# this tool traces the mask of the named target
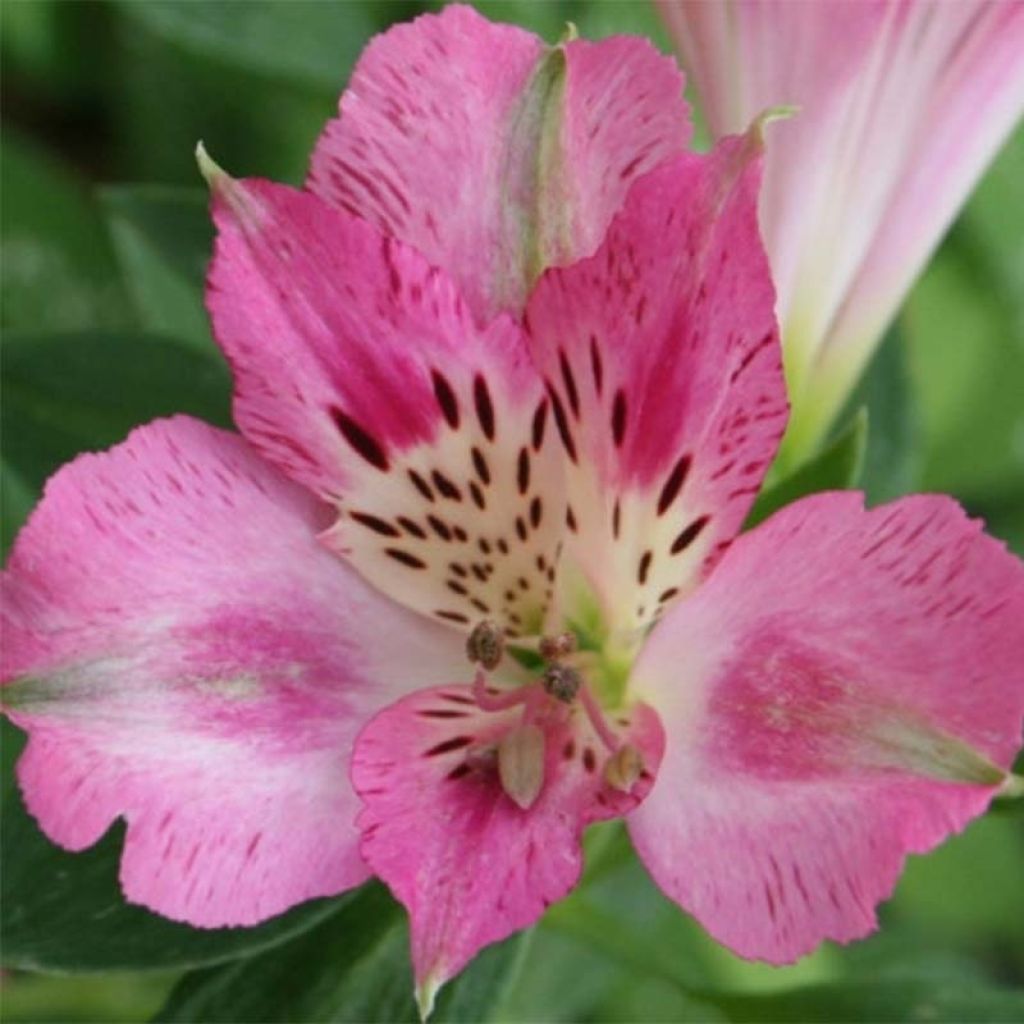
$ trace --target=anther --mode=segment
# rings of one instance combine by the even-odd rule
[[[643,771],[643,759],[638,749],[630,744],[623,744],[608,759],[605,765],[603,774],[606,782],[615,789],[625,793],[629,793]]]
[[[550,662],[558,661],[576,651],[577,643],[575,635],[569,631],[555,636],[543,636],[540,641],[539,648],[539,653],[544,660]]]
[[[501,660],[504,652],[504,636],[500,627],[491,620],[483,620],[476,625],[468,637],[466,645],[467,656],[472,663],[480,663],[486,670],[490,671],[497,667]]]
[[[542,685],[547,694],[565,703],[570,703],[574,700],[582,685],[582,679],[579,673],[572,667],[557,663],[548,666],[542,677]]]

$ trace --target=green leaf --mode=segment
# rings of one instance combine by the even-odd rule
[[[201,1019],[206,1024],[241,1022],[316,1021],[417,1022],[405,914],[380,883],[371,883],[346,899],[340,910],[298,939],[255,958],[189,974],[179,984],[155,1020],[161,1022],[193,1022]],[[483,951],[464,972],[440,991],[432,1021],[485,1021],[518,964],[521,938],[515,937]]]
[[[18,472],[9,465],[6,459],[0,457],[0,546],[5,557],[18,531],[26,519],[38,496],[37,490],[31,487]]]
[[[1024,1018],[1024,993],[946,978],[925,977],[900,980],[862,980],[821,984],[765,996],[719,996],[713,1001],[731,1020],[789,1024],[794,1021],[828,1021],[835,1024],[869,1021],[914,1021],[956,1024],[972,1022],[1005,1022]]]
[[[0,153],[0,189],[3,195],[2,241],[4,258],[0,264],[0,302],[4,328],[57,329],[128,325],[130,321],[124,310],[125,304],[110,243],[86,185],[52,156],[5,128]]]
[[[169,43],[206,58],[319,89],[339,92],[349,69],[370,36],[380,27],[371,4],[351,0],[347,3],[325,3],[318,0],[291,0],[243,4],[227,0],[207,0],[200,4],[169,0],[148,0],[144,3],[128,2],[120,5],[122,12],[144,23],[150,31]]]
[[[209,215],[206,190],[153,185],[107,187],[100,191],[100,203],[106,214],[122,276],[136,309],[138,323],[145,329],[170,335],[189,342],[206,351],[212,351],[213,342],[203,301],[206,266],[211,254],[214,233]]]
[[[745,529],[753,527],[781,508],[804,496],[822,491],[852,488],[858,481],[863,464],[868,428],[867,410],[861,409],[829,445],[788,477],[768,488],[760,494],[748,516]]]
[[[122,440],[133,426],[181,411],[220,425],[230,425],[228,376],[224,365],[170,339],[138,333],[93,332],[44,334],[7,332],[2,341],[4,370],[0,416],[5,458],[28,486],[38,488],[57,467],[81,451],[106,448]]]
[[[60,849],[43,836],[23,806],[16,787],[12,765],[24,742],[16,729],[5,720],[1,722],[4,760],[2,809],[0,813],[0,857],[4,863],[0,879],[0,900],[4,909],[3,941],[0,954],[4,968],[61,971],[100,971],[201,966],[266,951],[314,925],[335,910],[337,901],[324,900],[308,903],[256,928],[199,930],[162,918],[124,902],[117,879],[124,829],[119,824],[91,849],[73,855]]]

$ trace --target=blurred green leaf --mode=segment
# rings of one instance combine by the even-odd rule
[[[44,151],[5,128],[0,153],[0,187],[3,197],[2,235],[3,259],[0,268],[0,302],[3,328],[53,329],[126,326],[129,321],[110,242],[86,185]]]
[[[204,0],[203,4],[175,0],[148,0],[144,3],[128,2],[120,5],[125,14],[144,23],[151,31],[170,44],[214,60],[339,93],[348,70],[371,35],[381,26],[374,14],[375,5],[354,0],[344,3],[325,3],[318,0],[265,0],[259,3],[239,3],[228,0]]]
[[[38,496],[37,490],[31,487],[18,472],[9,465],[6,459],[0,457],[0,545],[4,558],[19,529],[26,519]]]
[[[161,416],[183,411],[218,425],[230,425],[228,375],[224,365],[171,339],[138,333],[87,332],[51,334],[8,332],[1,343],[4,367],[0,416],[4,457],[30,487],[38,487],[62,463],[82,451],[106,448],[121,440],[132,427]]]
[[[24,808],[17,791],[12,765],[24,742],[16,729],[5,720],[0,723],[4,765],[2,803],[0,810],[0,853],[3,863],[0,897],[4,910],[1,955],[4,968],[61,971],[100,971],[201,966],[269,949],[316,924],[335,910],[335,901],[324,900],[308,903],[256,928],[201,930],[178,924],[124,902],[117,879],[124,828],[116,825],[96,846],[77,854],[66,853],[44,837]]]
[[[210,257],[214,233],[207,208],[208,202],[205,190],[152,185],[106,187],[100,191],[101,204],[106,213],[123,279],[134,302],[139,323],[143,328],[185,340],[206,351],[212,350],[213,343],[203,302],[205,269]]]
[[[746,521],[745,528],[750,529],[784,506],[810,494],[822,491],[853,488],[857,484],[863,463],[868,431],[868,415],[866,409],[860,409],[835,439],[812,459],[789,476],[765,490],[759,495]]]
[[[834,1024],[870,1021],[941,1022],[964,1024],[971,1022],[992,1022],[998,1024],[1024,1019],[1024,993],[949,979],[929,978],[898,980],[862,980],[822,984],[764,996],[721,996],[715,1001],[731,1021],[790,1024],[794,1021],[828,1021]]]
[[[348,898],[343,907],[320,925],[285,946],[247,960],[187,975],[178,985],[155,1021],[215,1024],[299,1021],[417,1022],[405,914],[381,884],[372,882]],[[441,990],[431,1021],[485,1021],[518,964],[520,938],[514,938],[484,950],[462,974]]]

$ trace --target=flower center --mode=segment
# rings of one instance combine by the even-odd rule
[[[579,651],[576,635],[570,632],[516,640],[516,647],[540,660],[538,677],[528,683],[504,690],[489,685],[486,673],[498,667],[505,653],[504,631],[493,621],[483,620],[473,629],[467,642],[467,657],[479,666],[473,685],[473,696],[481,711],[498,713],[522,705],[521,719],[486,749],[468,749],[465,762],[471,769],[496,768],[505,793],[524,810],[529,809],[538,797],[544,784],[546,753],[545,735],[551,727],[563,724],[572,716],[583,716],[606,750],[602,776],[609,785],[623,792],[629,792],[644,770],[642,755],[634,746],[625,742],[609,722],[589,680],[587,666],[595,663],[593,652]]]

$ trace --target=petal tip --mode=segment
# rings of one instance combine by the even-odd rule
[[[211,189],[217,188],[218,183],[228,178],[227,174],[210,156],[202,140],[198,140],[195,150],[195,157],[199,171]]]
[[[423,980],[417,983],[415,990],[415,998],[421,1023],[426,1024],[433,1012],[437,994],[444,982],[435,969],[429,973]]]

